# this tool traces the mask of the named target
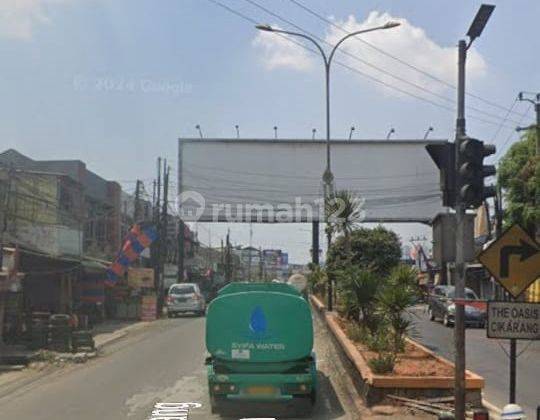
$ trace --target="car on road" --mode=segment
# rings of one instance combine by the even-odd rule
[[[428,308],[430,320],[434,321],[439,318],[445,326],[452,326],[455,322],[455,311],[456,307],[455,298],[455,286],[435,286],[429,298]],[[485,328],[486,318],[485,302],[479,299],[473,289],[465,288],[465,326],[476,326],[481,328]]]
[[[206,307],[206,301],[200,290],[198,285],[194,283],[177,283],[170,286],[166,302],[168,317],[171,318],[179,314],[191,312],[201,316],[205,315]]]

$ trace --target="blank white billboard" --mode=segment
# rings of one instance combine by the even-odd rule
[[[326,166],[326,144],[324,140],[259,139],[179,139],[178,186],[179,197],[178,204],[181,216],[187,221],[216,222],[295,222],[324,221],[322,175]],[[430,223],[437,213],[444,211],[441,202],[438,169],[425,150],[426,145],[443,141],[403,140],[332,140],[331,145],[331,168],[335,178],[335,190],[345,189],[355,192],[362,202],[362,222],[417,222]],[[287,219],[286,214],[294,216],[294,220]]]

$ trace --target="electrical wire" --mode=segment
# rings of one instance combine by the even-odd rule
[[[438,98],[453,104],[454,100],[443,95],[438,94],[426,88],[392,73],[361,58],[344,50],[338,50],[339,53],[346,55],[376,70],[417,89],[432,95]],[[324,39],[308,31],[279,15],[260,5],[253,0],[243,0],[288,24],[308,35],[327,45],[332,46],[331,44]],[[499,119],[499,116],[484,111],[468,105],[468,110],[473,110],[477,112],[493,118]],[[342,30],[347,33],[343,28]]]
[[[495,141],[504,125],[504,124],[507,120],[508,117],[512,111],[516,104],[518,100],[517,96],[513,102],[511,106],[508,110],[505,116],[501,121],[501,122],[494,133],[493,137],[492,138],[491,143],[495,143]]]
[[[436,102],[428,98],[426,98],[393,85],[361,71],[338,60],[333,61],[338,65],[362,76],[384,86],[424,102],[454,113],[456,111],[455,107],[450,107]],[[259,22],[247,16],[216,0],[206,0],[224,9],[237,16],[254,24],[259,24]],[[276,35],[281,37],[316,55],[320,55],[320,53],[314,49],[307,46],[290,38],[277,33]],[[496,125],[496,122],[485,120],[478,117],[473,117],[478,121],[488,124]]]
[[[501,156],[505,147],[515,133],[513,131],[509,133],[509,134],[505,141],[502,145],[498,150],[499,150],[494,157],[495,160],[498,160]],[[529,103],[527,108],[523,114],[521,114],[521,118],[518,122],[518,126],[521,124],[530,111],[533,105]]]
[[[307,179],[311,180],[316,179],[321,179],[319,174],[310,176],[308,175],[294,174],[288,175],[256,172],[244,171],[240,171],[229,169],[189,163],[188,167],[198,168],[204,170],[212,170],[227,173],[254,176],[259,176],[271,178],[303,179]],[[391,179],[396,178],[400,179],[403,178],[414,177],[414,178],[425,175],[433,176],[435,172],[421,172],[419,173],[412,173],[375,176],[358,177],[346,176],[340,176],[339,178],[343,180],[347,179],[356,180]]]
[[[382,54],[420,73],[429,78],[455,90],[457,87],[453,84],[442,79],[398,57],[393,55],[369,42],[361,38],[356,38],[354,39],[365,44]],[[297,0],[289,0],[289,1],[326,23],[329,24],[337,29],[339,29],[345,33],[350,33],[331,20],[326,18],[303,4]],[[489,105],[504,111],[509,111],[512,113],[517,114],[518,113],[492,101],[488,100],[470,92],[466,92],[466,95],[481,101]]]
[[[338,53],[345,55],[361,63],[393,78],[414,88],[448,102],[452,104],[456,101],[445,96],[436,93],[426,88],[392,73],[361,58],[345,50],[338,50]],[[324,39],[306,30],[298,25],[261,5],[260,5],[253,0],[243,0],[287,24],[327,45],[334,46]],[[492,118],[500,119],[500,116],[492,114],[474,107],[468,105],[468,109],[485,115]],[[478,118],[474,116],[469,116],[472,118]],[[496,124],[498,123],[490,122]]]

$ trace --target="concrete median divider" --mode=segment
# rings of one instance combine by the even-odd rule
[[[386,395],[396,395],[411,398],[428,398],[450,396],[454,393],[454,376],[405,376],[393,374],[375,374],[370,367],[367,360],[362,354],[358,347],[347,335],[338,321],[338,317],[336,313],[327,312],[324,304],[315,296],[311,295],[310,300],[315,311],[331,333],[331,336],[341,351],[339,356],[344,364],[348,365],[353,376],[353,381],[359,392],[363,397],[368,405],[377,404],[386,399]],[[467,400],[474,407],[482,407],[482,390],[484,386],[484,378],[470,371],[466,371],[466,378]],[[422,352],[427,357],[448,368],[454,369],[454,364],[448,360],[438,355],[410,338],[407,338],[407,343],[414,347],[418,352]]]

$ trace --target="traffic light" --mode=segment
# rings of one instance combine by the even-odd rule
[[[491,165],[484,165],[484,158],[495,153],[496,150],[495,145],[487,144],[479,140],[468,137],[464,137],[458,140],[459,153],[458,158],[457,189],[459,192],[461,201],[465,208],[476,208],[482,205],[485,198],[495,196],[496,192],[494,186],[484,186],[484,178],[495,175],[496,171],[495,166]]]
[[[426,145],[426,149],[432,159],[436,164],[440,171],[440,186],[442,193],[443,206],[450,207],[455,207],[455,201],[456,181],[455,172],[455,143],[443,143],[441,144],[432,144]]]

